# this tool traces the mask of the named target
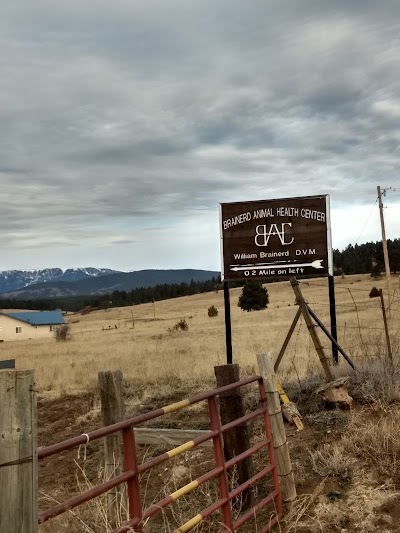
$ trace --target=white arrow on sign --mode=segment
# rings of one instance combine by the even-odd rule
[[[307,267],[311,267],[315,269],[319,269],[324,268],[321,264],[323,260],[314,260],[313,262],[309,263],[297,264],[295,263],[291,265],[286,263],[280,264],[273,264],[260,266],[258,265],[239,267],[239,266],[229,269],[232,271],[238,271],[256,269],[269,269],[288,268]]]

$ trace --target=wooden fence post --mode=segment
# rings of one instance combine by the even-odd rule
[[[33,371],[29,370],[0,370],[0,520],[0,531],[6,533],[16,532],[21,533],[36,533],[38,529],[37,460],[37,435],[36,398]]]
[[[282,500],[289,511],[297,497],[295,482],[290,457],[288,445],[280,403],[280,397],[277,388],[274,367],[274,362],[271,354],[257,354],[257,359],[260,373],[263,378],[266,393],[268,410],[270,421],[277,466],[277,471],[282,494]]]
[[[121,370],[115,371],[104,371],[98,373],[98,378],[100,393],[102,418],[104,426],[111,425],[125,419],[125,409],[123,385],[123,376]],[[123,458],[120,432],[104,437],[105,457],[105,475],[107,480],[117,476],[123,472]],[[121,517],[125,507],[122,486],[118,486],[107,493],[107,519],[110,527],[114,529],[122,522]]]
[[[379,289],[380,299],[383,318],[385,332],[386,338],[387,348],[388,352],[388,356],[390,360],[391,365],[393,365],[393,357],[391,347],[389,331],[388,326],[386,313],[384,301],[383,293],[382,289]]]
[[[224,432],[223,436],[225,461],[227,461],[239,454],[250,448],[250,443],[247,423]],[[219,399],[221,423],[223,425],[242,417],[245,413],[243,401],[240,389],[235,389],[220,395]],[[214,367],[215,374],[216,378],[217,388],[240,381],[240,370],[238,364],[229,364]],[[253,468],[252,456],[251,456],[237,463],[238,481],[239,485],[245,482],[252,476]],[[251,488],[242,492],[242,497],[241,508],[244,510],[253,506],[253,494]]]

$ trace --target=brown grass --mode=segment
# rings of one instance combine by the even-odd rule
[[[400,490],[400,384],[399,351],[400,309],[394,308],[393,318],[389,322],[395,361],[393,368],[388,365],[381,311],[378,300],[368,298],[371,287],[385,288],[384,280],[373,280],[368,276],[350,276],[336,279],[336,292],[339,341],[358,366],[358,372],[350,373],[349,390],[356,402],[355,409],[350,413],[323,410],[313,393],[322,380],[320,364],[302,319],[297,326],[282,363],[280,374],[291,399],[296,400],[305,422],[305,431],[288,433],[292,457],[300,497],[289,517],[277,529],[287,533],[396,531],[400,516],[396,499]],[[214,385],[213,366],[225,363],[225,343],[223,295],[222,291],[149,304],[69,316],[71,339],[67,342],[57,342],[53,339],[4,343],[3,352],[17,359],[17,368],[34,368],[42,403],[51,406],[44,418],[48,423],[56,402],[67,411],[72,399],[64,394],[95,390],[98,370],[121,369],[127,382],[129,414],[137,414],[138,409],[153,409]],[[267,310],[250,313],[242,312],[236,305],[241,289],[231,289],[233,345],[234,361],[239,363],[243,374],[255,373],[255,353],[269,351],[277,355],[295,314],[294,296],[289,283],[268,284],[270,303]],[[199,456],[177,459],[144,480],[146,506],[194,478],[211,458]],[[89,532],[106,530],[107,519],[100,500],[76,513],[75,517],[67,515],[45,525],[42,531]],[[200,491],[196,505],[191,498],[182,499],[147,531],[171,531],[217,497],[212,485]],[[303,295],[324,324],[329,324],[327,281],[320,279],[302,283]],[[70,414],[69,435],[80,433],[99,422],[98,404],[82,396],[83,409]],[[77,469],[80,484],[99,483],[101,471],[94,470],[87,479],[84,470]],[[41,436],[46,444],[64,439],[42,423]],[[212,304],[220,311],[217,317],[208,317],[208,309]],[[174,328],[182,319],[188,323],[187,332]],[[349,374],[349,367],[342,361],[337,374]],[[211,525],[201,524],[196,533],[212,531]],[[50,489],[44,499],[60,497]],[[197,415],[185,421],[194,428]],[[331,343],[319,335],[329,353]],[[77,491],[76,485],[66,487],[67,493]],[[95,455],[92,467],[98,466],[100,457]],[[260,523],[245,532],[261,530]],[[146,448],[144,454],[159,453]],[[54,423],[60,424],[60,417],[54,417]],[[57,402],[42,401],[57,397]]]
[[[8,358],[15,357],[19,368],[34,368],[39,391],[49,391],[53,394],[86,390],[95,384],[98,370],[121,369],[128,380],[141,380],[145,383],[180,380],[195,383],[200,380],[207,385],[213,382],[213,366],[225,363],[225,340],[223,302],[223,291],[146,304],[93,312],[87,315],[74,315],[67,318],[70,328],[71,339],[66,343],[58,343],[53,339],[10,342],[3,344]],[[295,314],[294,295],[288,282],[268,284],[270,304],[266,310],[249,313],[241,311],[236,305],[241,289],[231,289],[233,348],[234,361],[239,363],[244,373],[253,373],[255,369],[255,353],[268,351],[277,354]],[[336,292],[339,341],[356,362],[378,354],[384,356],[384,337],[382,318],[378,300],[369,298],[369,291],[373,285],[384,288],[384,280],[376,281],[367,276],[350,276],[343,279],[336,277]],[[310,374],[319,364],[302,318],[294,333],[281,367],[280,372],[284,379],[292,379]],[[318,279],[301,283],[302,290],[311,307],[325,324],[329,324],[328,290],[326,280]],[[390,326],[395,352],[399,349],[400,312],[396,308]],[[174,331],[174,325],[182,319],[187,320],[189,331]],[[207,311],[212,304],[220,311],[218,317],[209,317]],[[325,346],[330,349],[330,342],[321,336]]]

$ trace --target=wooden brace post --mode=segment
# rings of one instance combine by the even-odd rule
[[[300,307],[309,332],[322,365],[325,374],[328,381],[333,381],[334,378],[322,345],[316,331],[316,326],[313,322],[309,312],[298,282],[296,278],[291,278],[290,282],[296,297],[296,301]]]
[[[297,497],[295,482],[290,457],[288,445],[281,408],[280,398],[277,387],[273,359],[270,354],[257,354],[257,359],[260,373],[263,379],[266,393],[268,410],[270,421],[277,466],[277,471],[282,494],[282,500],[289,511],[293,504]]]

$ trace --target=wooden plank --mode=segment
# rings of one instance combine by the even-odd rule
[[[280,398],[283,404],[287,404],[286,405],[291,403],[286,393],[278,380],[276,378],[276,383],[278,392],[280,396]],[[304,429],[304,426],[299,416],[295,415],[292,418],[296,426],[299,431]]]
[[[136,444],[143,445],[164,445],[172,448],[180,445],[184,443],[196,439],[210,432],[207,430],[177,429],[165,429],[153,428],[140,427],[134,428],[135,440]],[[212,440],[210,439],[199,445],[201,447],[212,448]]]
[[[37,446],[36,429],[37,425],[36,412],[36,398],[33,371],[1,370],[0,375],[0,435],[1,439],[0,450],[0,531],[6,533],[36,533],[38,529],[37,460]]]

